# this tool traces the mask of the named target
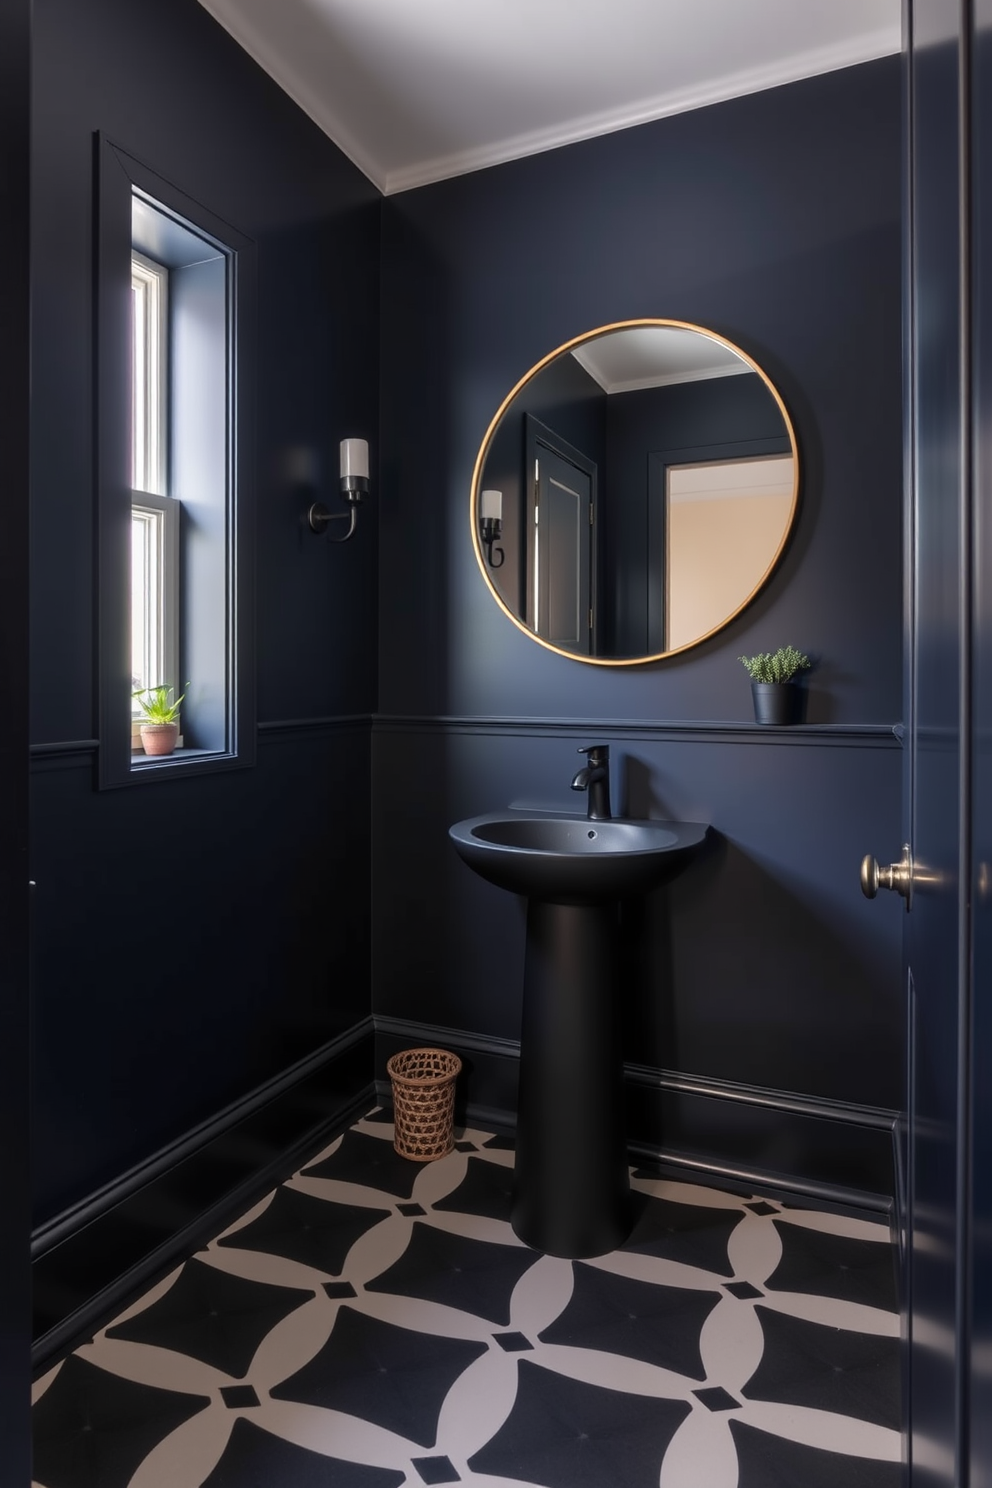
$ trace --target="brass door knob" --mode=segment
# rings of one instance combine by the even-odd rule
[[[867,898],[871,899],[875,898],[880,887],[899,893],[905,899],[907,911],[911,903],[913,872],[913,863],[911,850],[909,844],[904,844],[900,863],[881,866],[872,855],[866,855],[862,860],[860,877],[862,891]]]

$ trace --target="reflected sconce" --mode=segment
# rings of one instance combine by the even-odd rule
[[[329,537],[329,541],[340,543],[347,541],[355,531],[358,506],[370,491],[369,472],[369,449],[367,440],[356,438],[349,438],[340,441],[340,489],[342,498],[349,506],[348,512],[331,513],[323,503],[317,502],[310,505],[308,512],[309,528],[316,534],[321,535],[332,521],[349,520],[348,530],[341,537]]]
[[[502,528],[502,491],[495,489],[489,489],[481,491],[481,499],[479,525],[481,541],[485,547],[488,565],[494,569],[501,567],[505,559],[505,554],[502,548],[496,546],[494,558],[494,545],[501,536]]]

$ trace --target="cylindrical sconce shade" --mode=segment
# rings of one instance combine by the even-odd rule
[[[349,438],[340,441],[340,474],[342,478],[357,477],[367,480],[369,476],[369,449],[367,440],[356,438]]]
[[[502,498],[502,490],[494,489],[486,489],[481,492],[480,518],[484,520],[488,519],[501,520]]]

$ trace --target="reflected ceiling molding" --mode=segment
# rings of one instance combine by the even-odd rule
[[[735,354],[728,355],[727,343],[714,336],[674,326],[646,326],[642,325],[591,340],[573,348],[571,355],[608,394],[624,392],[735,375],[750,375],[754,369]]]

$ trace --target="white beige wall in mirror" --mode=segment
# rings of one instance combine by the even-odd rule
[[[649,319],[598,327],[549,353],[517,383],[496,412],[479,452],[473,477],[471,518],[476,554],[496,601],[512,621],[543,645],[593,664],[632,664],[686,650],[727,625],[762,589],[783,553],[798,511],[799,465],[794,430],[781,396],[761,367],[744,351],[710,330],[678,321]]]

